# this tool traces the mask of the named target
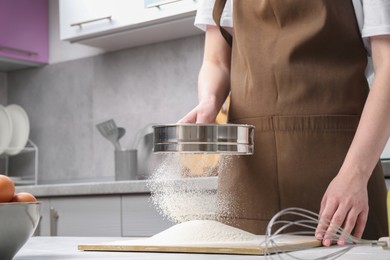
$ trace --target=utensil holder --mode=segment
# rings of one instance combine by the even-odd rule
[[[137,178],[137,172],[138,168],[137,161],[137,151],[136,149],[132,149],[130,150],[116,150],[115,153],[115,180],[117,181],[128,180],[136,180]]]

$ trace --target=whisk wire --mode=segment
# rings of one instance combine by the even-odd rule
[[[345,232],[343,228],[337,225],[332,224],[329,219],[321,218],[318,214],[308,210],[300,208],[293,207],[284,209],[274,215],[267,227],[265,239],[262,244],[265,249],[265,256],[273,258],[283,259],[283,255],[288,256],[293,259],[306,260],[293,255],[291,252],[310,248],[313,246],[297,246],[293,248],[289,248],[283,247],[280,239],[287,235],[306,236],[313,236],[317,234],[326,235],[328,240],[335,244],[341,237],[345,241],[346,245],[342,246],[338,246],[336,250],[314,259],[310,257],[310,260],[323,260],[336,259],[350,250],[356,245],[387,246],[387,242],[374,240],[366,240],[355,237],[350,234]],[[317,230],[318,224],[327,228],[323,230]],[[298,220],[288,220],[288,217],[299,218],[303,218]],[[293,226],[295,230],[289,231]],[[302,230],[296,230],[298,228],[296,227],[304,229]]]

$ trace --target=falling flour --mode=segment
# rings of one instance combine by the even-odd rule
[[[191,220],[216,220],[217,216],[216,211],[225,215],[231,215],[233,210],[228,197],[224,198],[219,195],[217,200],[216,188],[206,184],[209,179],[199,178],[200,177],[216,176],[225,171],[231,161],[231,157],[227,156],[223,156],[215,157],[215,155],[190,155],[184,156],[181,154],[167,154],[164,158],[149,180],[148,185],[151,191],[151,200],[159,213],[167,219],[175,223],[179,223]]]
[[[167,154],[164,158],[149,180],[148,185],[151,191],[151,200],[160,214],[167,219],[177,224],[143,241],[147,244],[164,245],[196,243],[198,244],[214,242],[229,242],[252,241],[257,239],[256,235],[222,223],[218,221],[218,215],[234,216],[234,208],[228,194],[217,194],[216,189],[210,183],[211,179],[202,177],[217,176],[224,172],[231,166],[232,160],[230,156],[203,154],[192,155],[175,154]]]

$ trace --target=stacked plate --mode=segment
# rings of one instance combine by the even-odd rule
[[[23,108],[17,105],[13,104],[6,107],[0,105],[0,155],[4,154],[11,155],[15,155],[21,152],[27,144],[29,137],[30,126],[29,121],[27,114]]]

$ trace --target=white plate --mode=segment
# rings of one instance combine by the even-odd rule
[[[12,125],[10,116],[7,110],[4,106],[0,105],[0,155],[2,154],[9,145],[12,135]]]
[[[29,119],[27,114],[23,108],[17,105],[13,104],[14,105],[8,105],[6,108],[11,118],[12,126],[12,137],[8,149],[5,150],[8,155],[15,155],[19,153],[23,150],[26,145],[28,141],[30,129]]]

